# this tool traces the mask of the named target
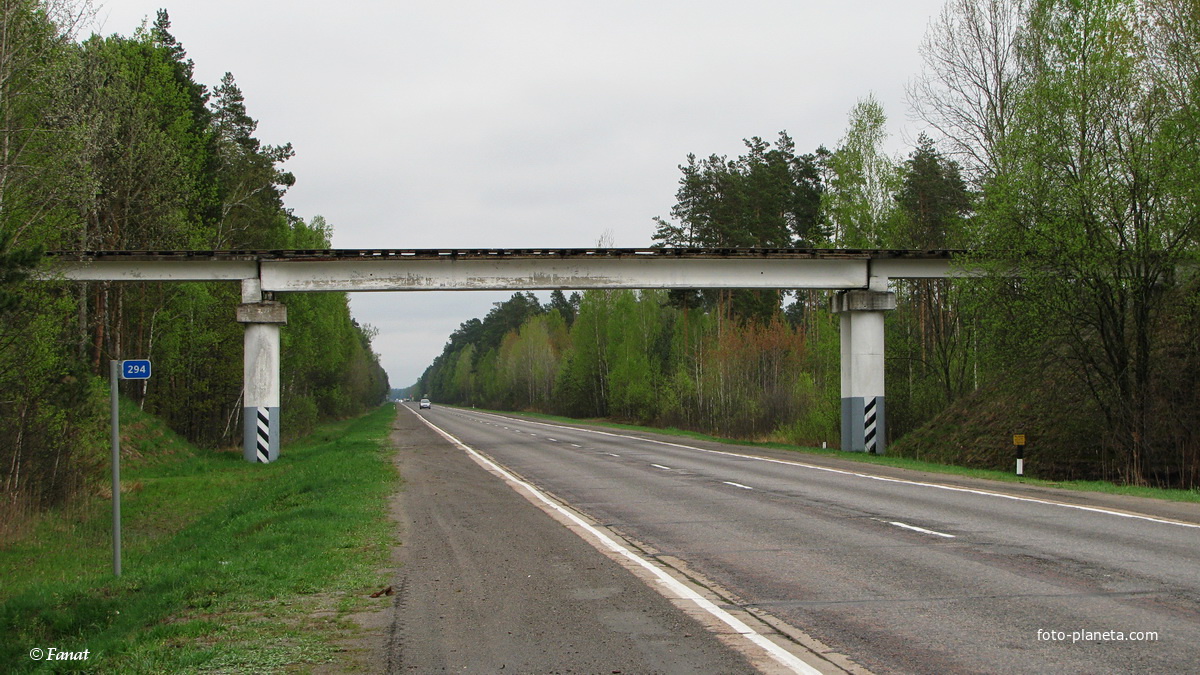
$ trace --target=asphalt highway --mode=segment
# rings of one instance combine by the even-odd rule
[[[778,452],[537,421],[437,406],[414,413],[530,484],[637,545],[648,557],[671,564],[728,599],[728,605],[777,623],[845,658],[841,665],[878,672],[1099,673],[1116,672],[1195,672],[1200,665],[1200,504],[1165,504],[1132,498],[1098,497],[1000,483],[939,477]]]

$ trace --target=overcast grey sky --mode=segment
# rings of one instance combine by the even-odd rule
[[[940,11],[944,0],[591,0],[422,0],[98,0],[97,33],[129,35],[161,6],[169,11],[173,33],[194,60],[196,79],[213,87],[227,70],[234,74],[265,144],[293,143],[297,156],[286,165],[298,178],[285,203],[304,220],[322,214],[333,227],[337,248],[448,248],[589,247],[609,232],[616,247],[649,246],[653,216],[668,216],[686,154],[739,156],[744,138],[789,132],[801,153],[838,144],[855,101],[872,93],[886,108],[896,157],[905,156],[919,128],[909,120],[903,87],[921,70],[918,48],[930,18]],[[375,346],[394,386],[410,386],[440,351],[451,331],[511,294],[490,292],[351,294],[354,317],[379,329]]]

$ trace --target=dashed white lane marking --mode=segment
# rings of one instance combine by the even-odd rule
[[[448,441],[465,451],[513,485],[519,486],[548,507],[561,514],[594,538],[593,545],[605,548],[643,568],[655,577],[661,585],[677,595],[690,601],[737,633],[764,650],[777,661],[794,672],[804,675],[820,675],[821,671],[770,640],[739,619],[684,584],[664,570],[639,556],[552,499],[532,485],[520,479],[485,456],[414,412],[429,427]]]
[[[659,469],[666,470],[671,470],[671,468],[666,466],[661,465],[652,463],[651,466]]]
[[[571,443],[570,445],[577,448],[581,448],[584,446],[578,445],[580,444]]]
[[[529,421],[529,423],[550,427],[632,440],[686,449],[706,453],[757,461],[794,466],[808,469],[885,482],[931,488],[1027,503],[1033,503],[1113,516],[1195,529],[1200,529],[1200,524],[1162,518],[1105,508],[1088,506],[1009,494],[1000,492],[918,481],[894,478],[788,460],[783,460],[703,448],[654,439],[582,428]]]
[[[611,453],[603,453],[605,454],[614,457],[620,457],[620,455],[619,454]]]
[[[723,483],[729,485],[743,489],[748,490],[752,490],[755,488],[746,485],[735,482],[729,481],[723,481]]]
[[[554,442],[557,442],[557,439],[551,437],[547,437],[547,440]]]
[[[927,534],[945,538],[955,538],[955,535],[952,535],[931,530],[895,521],[886,521],[891,525],[902,528]]]

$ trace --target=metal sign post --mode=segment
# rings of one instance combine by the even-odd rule
[[[121,576],[121,528],[120,505],[120,453],[118,379],[150,379],[151,365],[149,360],[130,360],[122,361],[110,360],[110,393],[112,426],[111,431],[112,464],[113,524],[113,569],[115,577]]]

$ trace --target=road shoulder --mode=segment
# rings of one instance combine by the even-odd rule
[[[362,628],[361,636],[344,645],[346,658],[342,664],[373,672],[423,672],[453,670],[472,672],[735,673],[759,672],[746,659],[645,584],[535,506],[402,409],[391,436],[404,486],[391,503],[402,543],[393,551],[392,596],[381,596],[387,607],[352,617]]]

